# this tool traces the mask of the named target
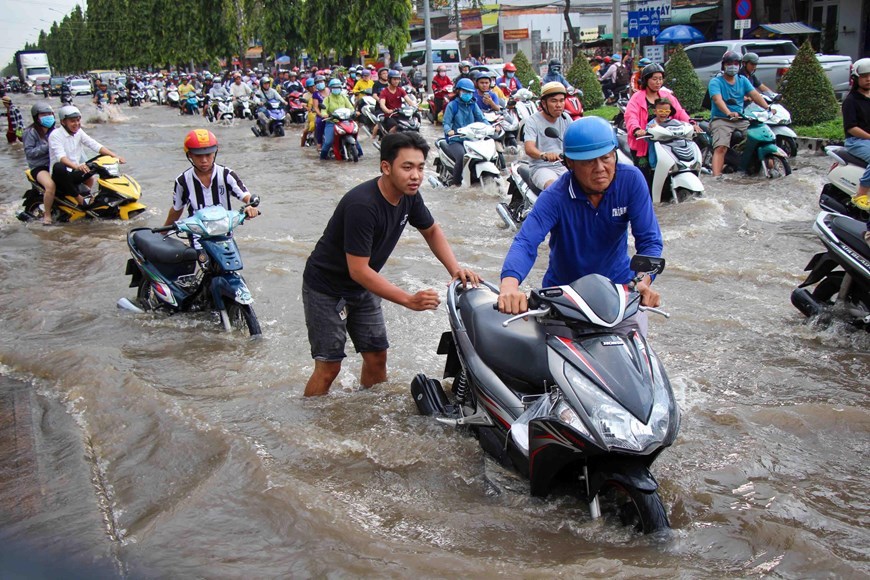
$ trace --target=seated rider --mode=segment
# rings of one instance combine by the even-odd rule
[[[114,104],[115,100],[114,94],[109,90],[105,81],[101,80],[97,82],[97,89],[94,93],[93,103],[99,106],[104,103]]]
[[[241,73],[237,71],[233,76],[233,81],[229,87],[229,91],[232,97],[236,112],[236,116],[241,117],[242,112],[240,98],[245,97],[251,98],[253,93],[252,89],[247,83],[243,82]]]
[[[474,99],[475,88],[471,80],[467,78],[463,78],[455,85],[458,98],[452,100],[445,108],[443,120],[443,128],[447,143],[445,150],[454,162],[452,178],[452,185],[461,185],[462,179],[463,161],[466,149],[457,133],[458,129],[475,122],[482,122],[488,124],[480,108]]]
[[[772,92],[770,88],[763,84],[757,77],[755,73],[758,67],[759,58],[757,54],[752,52],[747,52],[741,57],[742,66],[738,72],[739,75],[747,78],[750,82],[755,90],[763,94]]]
[[[527,297],[518,286],[530,272],[538,255],[538,247],[549,234],[548,267],[541,285],[545,287],[569,284],[587,274],[599,274],[618,284],[628,284],[636,274],[630,268],[628,233],[630,228],[637,254],[660,257],[663,246],[662,236],[645,179],[635,166],[616,163],[618,142],[612,125],[600,117],[590,116],[573,121],[564,134],[563,153],[568,170],[540,195],[513,241],[502,268],[498,308],[502,313],[519,314],[528,311]],[[645,276],[637,285],[642,306],[659,306],[660,296],[651,286],[651,280]],[[640,310],[636,315],[617,325],[613,331],[628,332],[635,327],[645,336],[646,314]]]
[[[218,116],[218,108],[217,99],[230,99],[231,95],[229,92],[221,83],[214,82],[210,75],[205,78],[206,83],[211,82],[211,87],[207,90],[206,97],[210,103],[212,108],[212,112],[215,118]]]
[[[334,139],[334,132],[335,124],[331,117],[332,113],[341,108],[347,108],[352,110],[353,106],[349,98],[344,93],[342,89],[342,83],[339,79],[333,78],[328,82],[329,93],[323,100],[320,110],[320,115],[324,122],[323,135],[323,143],[320,154],[320,160],[327,160],[329,151],[332,147]],[[358,155],[362,156],[362,149],[357,139],[356,144]]]
[[[436,70],[436,73],[432,81],[432,89],[434,96],[433,102],[434,104],[433,117],[437,119],[438,114],[444,109],[445,96],[450,96],[446,94],[447,88],[453,85],[453,81],[449,77],[447,73],[447,69],[445,65],[439,65]]]
[[[503,105],[499,100],[498,96],[491,90],[491,78],[484,72],[475,71],[472,76],[476,89],[474,95],[475,101],[483,112],[496,111],[500,111]]]
[[[292,70],[288,72],[288,78],[284,82],[282,87],[286,95],[294,92],[303,93],[304,89],[302,83],[299,82],[296,71]]]
[[[372,95],[377,98],[381,90],[385,89],[389,84],[388,77],[389,69],[385,67],[381,67],[377,73],[377,78],[374,82],[372,88]]]
[[[74,194],[79,205],[84,207],[85,201],[83,195],[77,190],[78,186],[82,184],[89,189],[93,186],[96,176],[84,177],[90,170],[87,164],[81,161],[84,155],[84,146],[101,154],[117,158],[122,164],[125,160],[87,135],[85,131],[81,129],[81,113],[77,107],[70,105],[59,108],[58,116],[61,126],[52,131],[49,136],[49,153],[52,178],[56,186],[56,191],[63,195]],[[50,213],[50,208],[46,206],[46,213]]]
[[[395,117],[403,103],[407,104],[411,106],[416,106],[414,99],[409,95],[405,91],[400,85],[401,79],[401,73],[392,69],[389,73],[389,84],[387,88],[381,91],[379,98],[379,105],[385,116],[383,122],[384,130],[390,133],[394,133],[397,128],[397,122]]]
[[[52,225],[52,210],[55,194],[55,185],[51,177],[49,145],[48,137],[55,125],[55,117],[52,108],[46,103],[35,103],[31,109],[33,123],[24,130],[23,141],[26,159],[33,179],[43,187],[43,221],[44,225]]]
[[[567,91],[560,82],[550,82],[542,86],[540,105],[540,110],[526,120],[523,139],[525,154],[530,157],[530,176],[536,188],[544,190],[566,172],[567,168],[561,159],[562,147],[562,137],[572,121],[569,115],[564,113]],[[555,138],[545,135],[546,128],[553,128],[560,138]]]
[[[254,92],[254,102],[258,105],[257,114],[257,123],[258,127],[251,127],[255,134],[264,135],[268,134],[269,121],[266,107],[269,101],[276,100],[286,107],[286,101],[271,85],[271,78],[264,75],[259,84],[259,89]]]
[[[172,205],[163,226],[171,225],[182,218],[185,208],[189,217],[196,211],[203,208],[218,205],[231,210],[230,194],[246,204],[252,200],[251,194],[233,170],[215,163],[218,146],[218,141],[213,133],[204,129],[197,129],[189,132],[186,136],[183,147],[187,159],[192,166],[186,170],[175,179]],[[256,207],[248,207],[244,209],[249,219],[260,214]],[[213,195],[198,195],[197,192],[211,191]]]
[[[507,89],[506,96],[513,95],[518,90],[523,88],[521,81],[516,76],[516,66],[511,62],[507,62],[503,68],[503,76],[497,80],[497,85],[505,84]]]
[[[567,89],[571,86],[565,77],[561,75],[562,66],[560,61],[556,59],[551,59],[548,64],[548,71],[542,80],[542,85],[551,82],[559,82]]]

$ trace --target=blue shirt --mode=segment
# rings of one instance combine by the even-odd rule
[[[469,103],[464,103],[458,97],[449,102],[445,109],[442,123],[445,135],[450,139],[457,139],[457,136],[447,136],[450,131],[455,131],[474,122],[483,122],[489,124],[473,98]]]
[[[553,73],[549,72],[544,77],[541,82],[541,86],[549,82],[560,82],[566,89],[570,88],[570,84],[564,76],[560,73]]]
[[[549,265],[542,283],[544,287],[569,284],[585,275],[596,273],[607,277],[616,283],[626,284],[633,278],[628,251],[628,227],[630,223],[637,254],[661,257],[663,241],[646,182],[641,172],[633,166],[617,164],[614,178],[602,197],[597,208],[593,207],[571,171],[566,172],[541,194],[515,238],[504,261],[501,277],[513,277],[521,281],[525,279],[535,262],[538,247],[549,232]]]
[[[751,82],[745,77],[738,75],[734,77],[735,81],[733,85],[727,82],[724,75],[722,73],[710,80],[708,87],[711,100],[711,118],[727,118],[712,101],[714,95],[721,95],[721,96],[729,110],[741,114],[743,113],[744,105],[744,97],[754,89]],[[728,103],[729,99],[733,100],[733,104]]]
[[[474,100],[480,108],[484,112],[493,110],[492,107],[485,103],[483,99],[484,95],[477,90],[474,93]],[[497,95],[494,91],[488,91],[488,93],[493,102],[497,103],[502,108],[505,104]]]

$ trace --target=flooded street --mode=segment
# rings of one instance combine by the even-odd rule
[[[15,219],[25,187],[23,148],[7,148],[0,161],[0,272],[4,287],[0,310],[0,540],[8,546],[0,564],[29,553],[36,568],[46,558],[92,577],[517,577],[866,577],[870,574],[870,489],[867,457],[870,452],[870,335],[836,321],[828,327],[809,324],[788,300],[810,258],[821,249],[811,228],[829,162],[802,151],[790,177],[774,182],[734,175],[719,181],[705,175],[706,198],[657,208],[668,267],[655,283],[672,318],[650,317],[650,339],[669,373],[683,414],[680,437],[652,466],[674,529],[669,538],[648,538],[590,520],[586,507],[567,498],[531,499],[526,483],[487,460],[475,441],[418,414],[407,387],[416,373],[440,376],[445,361],[435,352],[441,333],[448,329],[446,309],[419,313],[384,303],[391,345],[388,382],[364,393],[356,388],[361,360],[351,352],[329,397],[303,401],[303,387],[312,369],[301,301],[301,275],[307,258],[343,193],[378,174],[377,152],[364,137],[364,156],[358,164],[318,161],[316,150],[299,148],[300,127],[290,126],[284,139],[254,138],[246,121],[230,127],[211,126],[221,143],[217,161],[233,169],[262,200],[261,215],[235,232],[265,338],[255,341],[224,332],[211,315],[138,315],[116,309],[117,299],[136,297],[124,272],[129,253],[124,236],[131,226],[161,226],[171,203],[173,179],[188,166],[181,148],[186,132],[205,123],[157,105],[120,109],[121,117],[104,123],[80,96],[85,131],[129,161],[122,169],[140,182],[148,211],[132,222],[94,221],[49,229]],[[425,189],[421,192],[461,262],[495,283],[512,237],[495,212],[498,194],[477,188]],[[433,286],[445,297],[448,276],[417,232],[409,227],[382,274],[412,292]],[[540,281],[546,266],[544,247],[526,288]],[[25,114],[36,98],[20,96],[15,100]],[[423,135],[433,144],[438,131],[425,122]]]

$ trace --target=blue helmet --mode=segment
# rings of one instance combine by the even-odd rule
[[[341,88],[342,84],[340,80],[336,78],[334,78],[329,81],[328,86],[330,88]]]
[[[457,82],[456,87],[455,85],[456,90],[462,90],[470,92],[475,92],[475,87],[471,80],[467,78],[462,78]]]
[[[402,74],[399,70],[390,70],[388,73],[388,79],[397,78],[401,78]]]
[[[618,144],[617,137],[611,124],[601,117],[589,116],[578,119],[570,124],[564,135],[564,154],[565,158],[576,160],[589,160],[597,158],[610,152],[617,148]]]
[[[315,84],[315,82],[313,78],[309,77],[305,82],[305,87],[313,87]]]

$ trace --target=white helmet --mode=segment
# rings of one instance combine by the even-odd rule
[[[68,118],[79,118],[82,116],[80,110],[76,107],[72,105],[67,105],[60,108],[58,112],[58,118],[61,122]]]
[[[861,76],[859,75],[870,73],[870,58],[862,58],[853,63],[852,70],[852,76]]]

